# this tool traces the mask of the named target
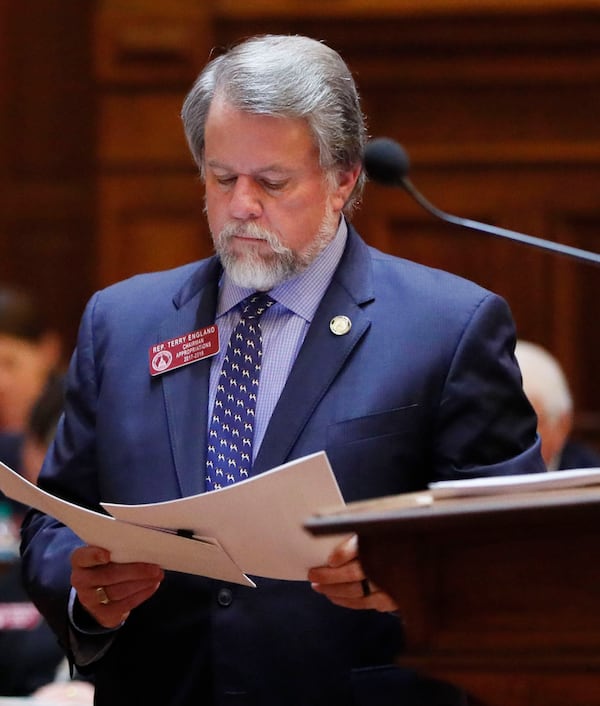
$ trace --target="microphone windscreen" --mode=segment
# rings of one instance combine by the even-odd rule
[[[401,186],[403,180],[409,172],[410,160],[406,150],[398,143],[390,138],[380,137],[369,141],[365,147],[364,168],[368,178],[383,185],[392,186]]]

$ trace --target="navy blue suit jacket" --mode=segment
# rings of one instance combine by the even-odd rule
[[[501,298],[461,278],[383,254],[367,246],[351,227],[343,258],[319,307],[264,437],[252,472],[259,473],[304,454],[326,450],[346,501],[423,489],[430,481],[543,470],[533,413],[522,392],[519,372],[512,354],[515,334],[508,306]],[[403,702],[406,674],[391,665],[402,646],[401,623],[395,616],[340,608],[313,592],[308,583],[257,579],[257,590],[171,572],[152,598],[133,612],[95,668],[98,704],[258,704],[264,706],[368,703],[372,706]],[[40,479],[43,488],[94,508],[101,501],[135,504],[166,500],[202,492],[207,429],[208,359],[151,379],[148,367],[148,348],[154,344],[214,323],[220,263],[213,258],[170,271],[136,277],[95,294],[85,312],[69,375],[65,415]],[[68,639],[69,554],[80,541],[67,529],[45,515],[33,511],[24,527],[24,566],[30,592],[66,646]],[[348,335],[333,336],[328,322],[336,315],[345,315],[353,322]]]

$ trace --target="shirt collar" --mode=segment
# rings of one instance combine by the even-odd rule
[[[335,236],[332,240],[310,265],[298,275],[279,284],[269,292],[275,300],[294,313],[310,322],[329,284],[343,253],[347,239],[348,229],[346,221],[342,216]],[[254,292],[254,290],[239,286],[231,281],[225,271],[220,282],[219,296],[217,308],[217,318],[226,313],[238,305],[241,301]]]

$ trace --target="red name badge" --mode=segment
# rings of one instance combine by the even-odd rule
[[[149,350],[149,367],[151,376],[155,376],[217,354],[219,349],[218,325],[212,325],[151,346]]]

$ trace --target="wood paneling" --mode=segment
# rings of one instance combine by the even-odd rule
[[[135,86],[171,87],[176,84],[187,86],[190,78],[206,58],[207,15],[200,2],[182,2],[162,8],[155,3],[140,3],[135,7],[128,7],[126,3],[103,2],[98,12],[94,35],[96,50],[96,75],[104,83]]]
[[[97,13],[95,39],[95,70],[100,86],[99,125],[97,149],[98,164],[97,185],[99,238],[97,256],[97,285],[102,286],[140,272],[168,268],[206,256],[212,251],[202,211],[203,196],[195,166],[188,150],[179,116],[184,96],[209,54],[212,36],[208,4],[180,0],[173,6],[139,1],[134,3],[102,2]]]
[[[360,555],[368,577],[396,599],[405,620],[405,648],[398,658],[399,663],[464,688],[473,699],[468,702],[474,706],[600,706],[600,618],[596,609],[600,565],[593,561],[600,539],[597,518],[600,504],[598,488],[573,488],[435,499],[432,504],[419,503],[409,497],[349,504],[344,512],[308,519],[307,528],[319,535],[357,532]]]
[[[271,1],[245,4],[231,0],[217,2],[216,33],[226,43],[255,32],[301,32],[322,38],[341,52],[355,72],[372,136],[389,135],[404,144],[412,158],[411,180],[435,205],[451,213],[600,252],[600,123],[594,118],[600,112],[600,7],[592,2],[375,2],[369,5],[342,0],[315,8],[311,3],[286,3],[280,12]],[[355,222],[369,241],[385,250],[466,276],[505,295],[514,313],[520,336],[542,343],[556,354],[571,378],[578,410],[577,432],[600,445],[599,408],[600,378],[593,363],[599,341],[592,302],[597,301],[598,268],[436,222],[411,201],[408,194],[370,184]]]
[[[315,17],[329,19],[337,18],[382,16],[399,19],[413,15],[421,16],[438,14],[460,16],[464,14],[471,15],[474,10],[484,11],[490,15],[509,12],[523,12],[574,9],[595,9],[597,5],[596,0],[426,0],[372,0],[368,4],[363,0],[330,0],[326,3],[319,0],[254,0],[250,3],[243,0],[216,0],[215,4],[219,15],[236,19],[260,18],[269,19],[275,16],[296,19],[303,17]]]
[[[97,275],[99,281],[105,283],[117,281],[138,273],[170,268],[207,256],[213,251],[202,210],[203,196],[199,180],[186,172],[182,174],[166,173],[121,174],[103,177],[99,192],[99,202],[103,205],[99,220],[99,228],[103,235],[103,242],[98,254]]]
[[[596,0],[359,0],[255,0],[176,0],[159,4],[152,0],[42,0],[36,5],[0,1],[0,81],[1,277],[38,286],[65,331],[72,332],[90,290],[143,270],[167,267],[208,254],[210,245],[202,212],[202,190],[178,120],[182,99],[214,46],[224,46],[252,34],[270,32],[305,33],[322,39],[340,51],[355,73],[372,135],[388,135],[402,142],[410,152],[412,181],[438,207],[457,214],[600,252],[600,9]],[[405,193],[370,184],[354,221],[369,241],[383,249],[461,274],[492,288],[507,298],[514,312],[520,335],[540,342],[557,354],[573,383],[580,432],[600,445],[600,378],[595,363],[600,343],[593,306],[598,299],[598,268],[442,224],[421,210]],[[34,22],[42,6],[45,23]]]
[[[0,192],[0,280],[32,289],[39,297],[48,322],[64,336],[66,347],[72,345],[82,304],[91,292],[94,223],[92,166],[95,158],[94,106],[89,45],[93,4],[76,0],[38,0],[34,2],[5,2],[0,5],[0,83],[1,87]]]

